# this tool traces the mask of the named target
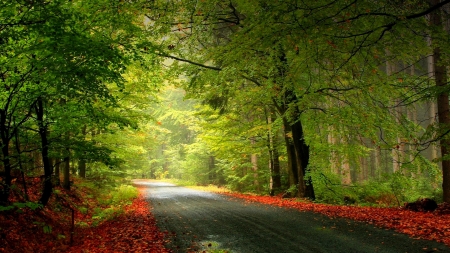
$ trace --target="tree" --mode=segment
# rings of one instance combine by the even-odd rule
[[[154,2],[154,9],[164,8],[167,12],[164,18],[156,19],[156,15],[148,14],[150,20],[170,33],[162,43],[159,53],[163,56],[187,63],[178,65],[190,79],[190,83],[185,86],[187,90],[199,93],[199,98],[214,102],[222,112],[230,102],[230,90],[239,89],[244,79],[271,94],[259,101],[267,105],[272,102],[285,122],[284,126],[288,137],[286,147],[292,147],[290,158],[291,184],[299,182],[298,195],[313,197],[312,191],[307,189],[309,179],[307,175],[312,153],[321,153],[325,145],[321,144],[329,132],[323,129],[335,129],[343,139],[343,143],[351,148],[342,149],[342,157],[367,155],[368,150],[360,139],[365,138],[386,149],[395,150],[406,142],[417,146],[420,133],[417,126],[397,114],[395,108],[402,108],[428,97],[430,90],[425,77],[406,77],[403,72],[387,73],[378,70],[387,62],[402,63],[411,67],[430,51],[422,34],[429,28],[424,17],[445,5],[449,1],[442,1],[431,6],[410,2],[394,3],[390,1],[365,2],[333,1],[316,1],[312,3],[298,3],[294,1],[272,2],[244,1],[193,3],[187,1],[175,6],[165,2]]]
[[[1,120],[3,156],[2,161],[5,166],[5,173],[0,202],[3,204],[7,202],[11,180],[10,171],[11,151],[7,148],[16,129],[27,123],[25,131],[37,133],[43,160],[45,181],[41,203],[45,205],[51,193],[51,183],[52,165],[49,161],[49,156],[58,153],[58,144],[65,143],[60,151],[75,147],[68,144],[69,139],[63,140],[70,133],[79,133],[88,117],[95,123],[101,113],[96,110],[102,107],[107,108],[117,105],[117,99],[112,95],[109,86],[114,84],[123,88],[124,80],[122,74],[132,59],[139,60],[139,50],[135,47],[144,33],[143,26],[138,23],[140,2],[112,4],[108,1],[54,1],[50,2],[35,1],[22,3],[16,2],[2,3],[1,26],[2,43],[1,56],[2,66],[0,71],[3,84],[1,90],[4,100]],[[104,129],[112,122],[126,122],[118,117],[97,120]],[[87,113],[79,118],[63,113],[65,111],[77,111]],[[101,107],[94,108],[100,100]],[[56,107],[63,111],[55,111]],[[71,121],[64,120],[71,117]]]
[[[438,116],[439,124],[439,130],[438,134],[442,137],[439,138],[442,158],[443,192],[443,200],[448,203],[450,203],[450,161],[448,156],[450,153],[449,146],[450,148],[450,140],[447,135],[449,131],[450,121],[450,112],[448,87],[448,75],[447,71],[448,61],[443,61],[441,51],[442,45],[439,44],[439,39],[433,38],[432,39],[434,75],[437,91]],[[439,35],[439,29],[443,30],[443,22],[448,22],[448,17],[444,20],[441,14],[443,12],[439,9],[430,13],[430,26],[438,31]],[[432,0],[430,3],[431,8],[438,5],[442,2],[437,0]]]

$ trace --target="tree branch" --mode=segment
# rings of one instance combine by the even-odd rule
[[[171,55],[167,54],[157,53],[157,55],[168,58],[183,62],[184,62],[195,65],[200,67],[214,70],[219,71],[223,70],[222,69],[222,68],[214,66],[210,66],[200,63],[192,61],[187,59],[181,58]]]

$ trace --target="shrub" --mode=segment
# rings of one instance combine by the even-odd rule
[[[129,204],[134,199],[138,196],[138,190],[134,187],[130,185],[119,185],[121,186],[115,188],[111,193],[111,204],[114,205],[118,205]]]

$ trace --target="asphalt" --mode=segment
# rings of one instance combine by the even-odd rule
[[[434,252],[450,252],[450,248],[434,241],[417,240],[391,230],[377,228],[372,225],[343,218],[331,218],[314,212],[301,212],[294,210],[254,203],[247,203],[241,200],[218,194],[200,191],[174,185],[169,183],[145,181],[136,181],[135,183],[146,187],[146,197],[152,207],[152,212],[156,219],[158,227],[166,234],[167,242],[166,246],[174,252],[217,252],[250,253],[268,252],[272,253],[309,252],[317,253],[322,252],[350,253],[355,252],[415,253]]]

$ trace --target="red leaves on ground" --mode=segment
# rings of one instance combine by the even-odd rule
[[[358,221],[366,222],[380,227],[392,229],[398,232],[406,234],[414,238],[421,239],[433,240],[444,243],[450,247],[450,215],[448,205],[442,205],[434,212],[415,212],[398,208],[384,208],[368,207],[346,206],[339,206],[313,203],[307,201],[301,202],[296,199],[283,199],[280,197],[262,196],[258,196],[234,193],[222,193],[230,196],[242,199],[248,202],[255,202],[282,207],[293,208],[302,211],[311,211],[321,213],[330,217],[343,217]]]
[[[156,226],[156,222],[149,209],[149,205],[141,196],[133,202],[133,204],[128,209],[126,213],[113,220],[102,223],[99,227],[89,228],[77,231],[78,236],[75,237],[75,246],[71,248],[68,252],[156,252],[169,252],[163,245],[163,234],[159,232]]]
[[[0,252],[6,252],[10,253],[17,252],[23,253],[34,252],[81,252],[85,253],[90,252],[170,252],[164,248],[163,234],[156,228],[156,222],[149,209],[149,205],[141,196],[133,201],[132,205],[126,207],[123,213],[112,220],[104,221],[97,227],[86,226],[85,228],[75,226],[73,247],[70,243],[71,215],[70,208],[75,208],[75,222],[90,225],[92,221],[92,214],[91,210],[98,206],[94,199],[86,196],[90,194],[88,189],[74,186],[71,191],[67,191],[57,186],[58,194],[53,194],[50,203],[43,209],[30,210],[29,208],[0,212]],[[41,188],[41,179],[27,178],[27,184],[30,201],[37,202]],[[23,198],[18,194],[11,192],[11,202],[24,202]],[[83,214],[77,210],[77,206],[87,207],[88,211]]]

